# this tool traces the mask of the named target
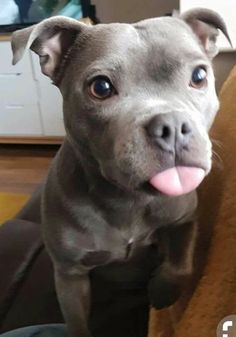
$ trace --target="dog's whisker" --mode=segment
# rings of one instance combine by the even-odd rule
[[[210,137],[210,139],[212,143],[220,148],[224,147],[223,146],[223,143],[219,140],[217,140],[213,138]]]
[[[223,161],[219,154],[215,151],[212,151],[212,162],[213,166],[214,166],[220,169],[223,169],[224,165]]]
[[[214,159],[215,157],[218,161],[219,159],[219,162],[223,163],[223,161],[219,154],[214,150],[212,152]]]

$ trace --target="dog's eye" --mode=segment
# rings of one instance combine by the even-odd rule
[[[93,79],[89,86],[89,91],[92,96],[98,99],[103,100],[108,98],[112,96],[115,92],[115,90],[113,86],[108,78],[104,76],[100,76]]]
[[[192,76],[191,80],[190,85],[195,88],[201,88],[206,82],[207,73],[206,69],[202,66],[199,66],[195,68],[192,74]]]

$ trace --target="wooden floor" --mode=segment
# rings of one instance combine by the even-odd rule
[[[35,188],[43,179],[46,175],[51,161],[59,147],[51,145],[46,146],[44,145],[0,145],[0,192],[27,193],[31,193]]]

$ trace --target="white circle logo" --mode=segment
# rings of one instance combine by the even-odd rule
[[[236,337],[236,315],[230,315],[221,320],[217,328],[217,337]]]

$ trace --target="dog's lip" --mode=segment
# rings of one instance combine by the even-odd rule
[[[199,167],[191,166],[174,166],[158,173],[152,175],[148,182],[153,188],[162,193],[169,196],[178,196],[189,193],[197,188],[200,184],[204,178],[206,174],[206,172],[203,168]]]

